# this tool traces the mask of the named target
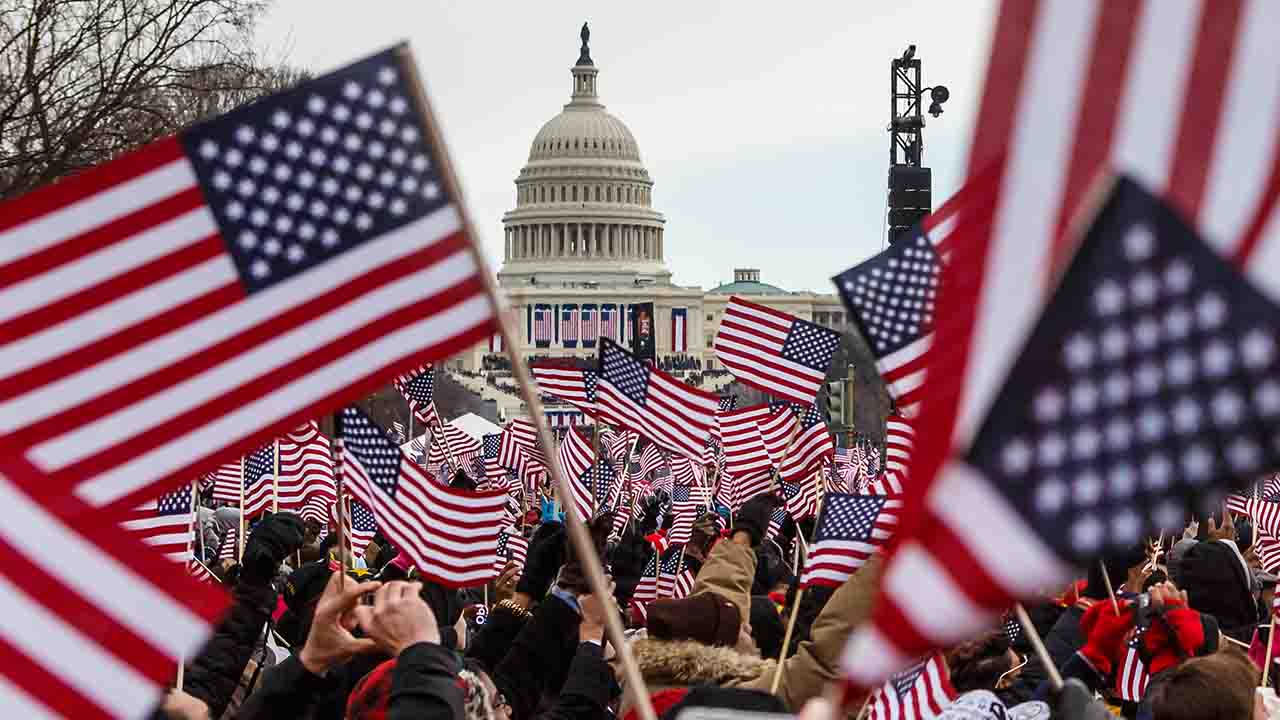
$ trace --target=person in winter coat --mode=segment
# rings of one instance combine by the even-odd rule
[[[276,591],[271,582],[281,562],[301,545],[304,535],[304,526],[300,517],[291,513],[278,513],[266,517],[256,525],[246,544],[230,611],[219,624],[206,648],[191,664],[184,684],[185,692],[206,705],[212,717],[220,717],[226,709],[275,607]]]
[[[434,614],[422,598],[420,584],[396,581],[355,583],[334,572],[317,605],[305,645],[299,653],[280,663],[242,707],[237,720],[264,720],[268,718],[307,718],[329,682],[328,674],[362,654],[380,651],[396,661],[384,671],[390,677],[385,705],[378,709],[387,720],[455,720],[462,717],[463,699],[456,677],[456,662],[451,652],[439,645],[440,637]],[[373,605],[361,605],[361,599],[372,593]],[[358,638],[351,632],[358,625],[366,636]]]
[[[751,610],[751,591],[757,557],[753,549],[763,538],[776,499],[760,497],[745,504],[729,537],[714,545],[697,577],[690,597],[682,601],[704,618],[712,615],[704,595],[711,594],[716,602],[715,623],[700,619],[680,627],[654,630],[654,603],[650,606],[650,637],[633,642],[632,649],[651,692],[677,686],[712,685],[770,691],[778,664],[775,659],[760,658],[751,639],[749,621]],[[869,616],[881,569],[881,559],[873,558],[836,591],[811,627],[811,639],[801,645],[796,653],[783,662],[777,695],[791,711],[799,711],[807,700],[821,695],[827,683],[836,681],[841,675],[837,661],[853,628]],[[680,618],[680,611],[667,614],[659,612],[660,618]],[[724,612],[727,603],[736,613]]]

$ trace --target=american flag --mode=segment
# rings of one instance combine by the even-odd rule
[[[771,402],[769,406],[769,415],[759,420],[761,435],[775,467],[780,466],[784,461],[790,447],[797,436],[799,429],[799,423],[793,408],[788,402]]]
[[[281,437],[279,448],[280,456],[279,507],[297,512],[305,519],[313,519],[322,524],[327,522],[328,510],[336,500],[337,490],[329,438],[321,433],[316,421],[312,420]]]
[[[640,474],[643,478],[655,472],[666,464],[666,459],[656,444],[650,442],[641,453],[639,457]]]
[[[189,562],[188,567],[188,572],[192,578],[202,583],[215,584],[219,582],[208,567],[201,561],[193,557]]]
[[[599,335],[599,316],[595,307],[591,305],[584,305],[581,310],[581,340],[584,347],[593,347]]]
[[[566,347],[572,347],[576,345],[578,338],[578,312],[576,308],[564,307],[561,311],[561,339]]]
[[[357,408],[349,407],[340,412],[338,433],[342,440],[344,482],[355,498],[368,506],[384,536],[408,555],[424,577],[450,587],[463,587],[481,584],[491,578],[498,533],[504,516],[505,492],[472,492],[445,487],[428,478],[424,472],[412,464],[378,426]]]
[[[491,483],[503,484],[507,479],[507,472],[502,466],[499,459],[502,439],[501,434],[488,434],[481,438],[485,478]]]
[[[128,532],[155,550],[178,563],[185,564],[192,558],[193,522],[192,486],[188,484],[140,506],[126,516],[120,525]]]
[[[536,305],[533,312],[533,341],[540,347],[546,347],[550,345],[554,337],[554,321],[553,309],[546,305]]]
[[[818,483],[809,478],[804,481],[796,483],[784,482],[780,483],[785,508],[789,515],[797,521],[813,516],[817,512],[818,498]]]
[[[1255,543],[1256,553],[1263,569],[1270,573],[1280,573],[1280,539],[1260,532]]]
[[[347,519],[349,540],[351,551],[354,556],[363,556],[369,543],[377,533],[378,526],[374,514],[365,504],[354,498],[349,498]]]
[[[668,463],[655,470],[651,484],[652,490],[660,490],[668,493],[673,489],[674,478]]]
[[[884,473],[871,484],[872,491],[881,494],[900,494],[904,492],[908,469],[915,441],[915,431],[913,422],[900,415],[890,415],[886,420],[886,444],[885,449],[886,457]]]
[[[736,396],[724,396],[719,399],[719,411],[724,412],[735,410],[737,408],[738,400]]]
[[[449,423],[444,423],[436,426],[426,460],[427,464],[448,462],[455,470],[469,466],[472,459],[482,453],[482,442],[459,428]]]
[[[662,559],[656,584],[658,598],[682,599],[688,596],[694,585],[694,575],[691,569],[684,565],[684,547],[673,547],[668,550]]]
[[[222,539],[217,555],[217,560],[238,560],[240,555],[239,529],[235,525],[227,530]]]
[[[929,720],[938,716],[958,695],[951,684],[948,670],[941,655],[935,654],[926,660],[918,662],[904,670],[893,675],[873,694],[868,702],[868,720]]]
[[[926,353],[932,343],[937,287],[942,266],[939,254],[947,246],[960,206],[974,191],[963,189],[936,212],[927,216],[922,223],[884,251],[835,277],[833,281],[859,330],[876,360],[876,366],[900,413],[912,418],[918,412],[920,401],[926,391],[925,380]]]
[[[766,531],[766,537],[772,539],[776,537],[781,531],[789,516],[784,505],[780,505],[771,512],[769,524]]]
[[[0,666],[0,705],[10,717],[148,718],[181,659],[196,656],[228,602],[226,594],[190,577],[186,568],[163,557],[100,512],[71,496],[48,493],[39,474],[31,472],[18,458],[0,458],[0,501],[8,515],[0,530],[4,545],[0,599],[6,621],[0,632],[5,660]],[[30,494],[36,489],[46,497]]]
[[[353,397],[363,396],[414,362],[451,355],[477,344],[493,331],[494,314],[463,218],[441,169],[447,164],[427,108],[418,102],[413,63],[406,48],[395,48],[258,101],[3,205],[0,219],[0,453],[21,456],[47,477],[46,486],[70,488],[92,505],[128,509]]]
[[[393,421],[392,428],[393,437],[397,444],[402,444],[409,439],[406,433],[406,429],[404,424],[398,421]]]
[[[840,340],[839,333],[806,320],[732,296],[727,305],[713,345],[717,358],[739,381],[775,396],[803,404],[814,404]]]
[[[527,557],[529,541],[520,534],[504,531],[498,535],[495,557],[494,568],[494,573],[501,573],[508,562],[514,562],[522,573]]]
[[[775,463],[764,441],[761,431],[761,422],[770,419],[768,404],[761,404],[719,414],[725,464],[724,472],[733,477],[735,486],[734,503],[731,507],[737,508],[752,498],[770,491]]]
[[[607,460],[599,459],[587,472],[584,478],[584,483],[594,492],[596,514],[612,510],[616,508],[621,489],[621,484],[618,480],[616,466]]]
[[[1116,674],[1115,683],[1115,692],[1120,699],[1129,702],[1140,702],[1143,698],[1151,678],[1141,657],[1141,649],[1144,635],[1149,628],[1136,625],[1132,636],[1126,644],[1125,654],[1120,669]]]
[[[212,484],[211,498],[240,505],[240,490],[242,482],[242,458],[237,460],[219,465],[216,469],[206,474],[200,485]]]
[[[561,465],[568,477],[579,478],[591,466],[595,459],[591,443],[582,436],[576,428],[571,427],[565,433],[564,438],[559,447],[558,456]]]
[[[650,366],[611,341],[601,342],[600,355],[600,372],[596,392],[598,416],[604,421],[634,430],[665,448],[694,459],[698,459],[715,423],[718,398],[710,393],[684,384],[662,371]]]
[[[1272,440],[1280,424],[1280,366],[1276,364],[1277,308],[1164,205],[1128,179],[1117,180],[1004,380],[986,398],[987,413],[965,449],[952,456],[919,499],[920,515],[904,517],[904,529],[886,568],[885,589],[912,577],[912,592],[883,594],[869,628],[854,632],[845,666],[862,685],[893,669],[894,660],[928,647],[949,645],[990,624],[996,609],[1071,578],[1070,568],[1129,546],[1163,529],[1180,527],[1187,514],[1212,514],[1222,499],[1218,487],[1280,465],[1280,451]],[[927,421],[932,395],[927,397],[922,417]],[[912,618],[931,617],[926,629]]]
[[[671,467],[674,482],[701,485],[705,479],[705,468],[700,462],[696,462],[684,457],[671,458]]]
[[[579,368],[564,364],[548,363],[535,363],[530,366],[531,373],[542,392],[560,399],[583,411],[588,417],[595,417],[595,393],[598,374],[595,370]]]
[[[671,495],[672,505],[673,523],[668,536],[670,543],[674,545],[682,545],[690,541],[693,526],[705,510],[707,500],[704,487],[676,483],[673,487]]]
[[[601,432],[601,444],[607,447],[610,457],[615,463],[622,464],[629,463],[631,452],[639,436],[633,431],[614,431],[606,428],[608,440],[606,440],[606,431]]]
[[[649,555],[649,559],[633,592],[632,598],[633,602],[643,605],[658,599],[657,580],[658,571],[657,564],[659,555],[655,552]]]
[[[1280,502],[1268,499],[1247,497],[1239,495],[1228,495],[1225,501],[1225,506],[1229,511],[1250,517],[1259,533],[1271,537],[1280,537]]]
[[[826,424],[816,406],[810,405],[801,412],[798,418],[799,430],[779,468],[779,477],[786,481],[801,482],[830,462],[834,456],[835,444]]]
[[[434,366],[429,364],[416,368],[410,372],[396,378],[393,382],[394,387],[403,396],[415,418],[422,424],[429,427],[441,423],[434,404]]]
[[[1022,640],[1023,632],[1021,624],[1015,612],[1010,611],[1005,614],[1002,620],[1002,629],[1007,640],[1010,646],[1015,646],[1020,644]]]
[[[830,494],[825,497],[801,578],[801,588],[815,585],[840,586],[893,536],[902,506],[901,499],[870,495],[844,494]]]
[[[244,496],[242,512],[246,517],[252,517],[271,508],[275,482],[275,447],[273,442],[262,447],[244,458]]]
[[[535,426],[526,418],[516,418],[511,420],[503,430],[499,455],[499,464],[510,469],[517,469],[522,463],[522,456],[526,458],[532,453],[534,458],[542,463],[542,456],[537,441],[537,432]]]

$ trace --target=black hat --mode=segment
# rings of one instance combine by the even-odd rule
[[[303,614],[306,606],[323,593],[332,572],[327,561],[321,560],[304,565],[290,574],[287,579],[286,585],[283,593],[283,599],[287,608],[298,614]]]

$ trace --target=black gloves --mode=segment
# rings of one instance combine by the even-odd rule
[[[1074,677],[1065,680],[1064,686],[1053,700],[1053,718],[1060,717],[1069,720],[1109,720],[1114,717],[1102,702],[1094,700],[1094,693],[1082,682]]]
[[[293,513],[282,512],[274,514],[267,514],[254,528],[245,546],[241,563],[240,579],[257,584],[269,582],[275,575],[282,561],[289,555],[301,547],[305,532],[305,526],[301,518]]]
[[[524,570],[517,584],[516,592],[525,594],[538,601],[544,597],[565,559],[567,539],[564,527],[558,523],[548,523],[538,530],[542,538],[535,537],[529,549]]]
[[[584,571],[571,542],[569,542],[566,534],[567,560],[560,571],[558,586],[576,595],[590,593],[591,590]],[[595,518],[588,526],[597,557],[603,566],[603,555],[612,524],[612,516],[609,512]]]
[[[760,495],[748,501],[735,517],[734,531],[745,531],[750,535],[752,547],[758,546],[765,536],[773,510],[780,503],[774,495]]]

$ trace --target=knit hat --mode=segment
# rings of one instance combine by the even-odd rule
[[[730,647],[736,644],[741,622],[740,613],[735,605],[717,593],[707,592],[677,600],[659,600],[648,604],[646,626],[651,637],[663,640],[678,640],[689,639],[709,645]]]
[[[782,648],[782,644],[785,637],[785,627],[777,607],[769,597],[756,595],[751,598],[750,624],[751,632],[762,657],[769,658],[777,657]]]
[[[359,681],[349,695],[345,717],[351,720],[386,720],[388,705],[393,682],[393,673],[397,660],[393,658],[381,663]]]
[[[283,598],[286,606],[296,614],[302,615],[310,602],[322,595],[332,572],[326,562],[318,561],[304,565],[289,575],[283,593]]]
[[[1208,541],[1195,544],[1186,552],[1181,565],[1181,581],[1178,586],[1187,592],[1191,608],[1215,617],[1223,632],[1238,640],[1249,641],[1258,618],[1258,611],[1251,592],[1245,565],[1234,548],[1222,541]]]

